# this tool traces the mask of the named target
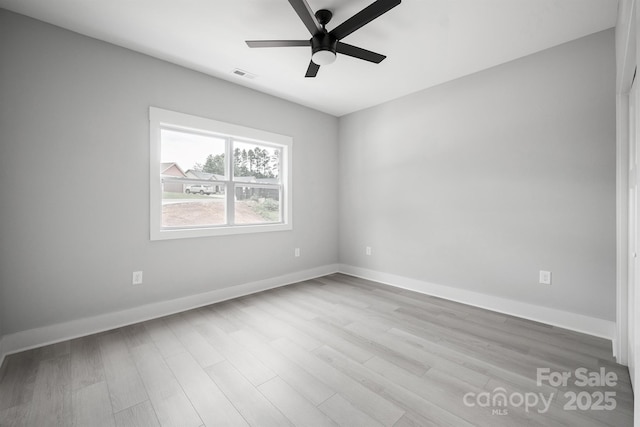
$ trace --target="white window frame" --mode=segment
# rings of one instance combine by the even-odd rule
[[[243,126],[154,107],[149,108],[150,133],[150,240],[159,240],[219,236],[227,235],[292,230],[292,161],[293,139],[287,136]],[[220,225],[184,228],[162,228],[162,182],[160,173],[161,155],[161,132],[163,128],[193,132],[201,134],[210,134],[217,137],[232,138],[242,142],[255,143],[259,145],[281,148],[280,171],[280,184],[281,222],[273,223]],[[227,197],[235,197],[235,185],[240,184],[233,181],[233,167],[227,171],[225,194],[231,194]],[[233,218],[232,208],[227,202],[227,217]],[[265,187],[258,182],[245,185],[256,188]],[[233,166],[233,155],[225,157],[229,165]],[[196,180],[192,183],[203,183]]]

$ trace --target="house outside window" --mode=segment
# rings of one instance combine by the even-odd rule
[[[162,109],[150,107],[150,238],[155,240],[288,230],[292,230],[291,205],[291,176],[292,138],[274,133]]]

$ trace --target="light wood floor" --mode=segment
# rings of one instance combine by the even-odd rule
[[[609,341],[341,275],[334,275],[187,312],[9,356],[0,370],[0,425],[5,426],[248,426],[470,426],[632,426],[632,396],[627,369],[612,361]],[[615,373],[618,378],[616,387],[578,387],[573,376],[565,386],[536,385],[536,368],[549,368],[550,372],[573,372],[579,367]],[[583,407],[599,400],[597,393],[614,392],[615,410],[565,410],[566,393],[574,392]],[[521,398],[533,401],[534,394],[552,402],[546,413],[542,402],[525,410]],[[508,397],[507,406],[477,406],[482,402],[490,403],[501,392]]]

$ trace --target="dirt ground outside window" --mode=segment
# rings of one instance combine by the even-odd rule
[[[213,199],[205,201],[199,201],[177,202],[164,204],[162,208],[162,227],[182,227],[212,225],[225,225],[225,204],[223,199]],[[272,222],[259,213],[255,211],[252,201],[247,200],[235,201],[235,220],[236,224],[250,224]]]

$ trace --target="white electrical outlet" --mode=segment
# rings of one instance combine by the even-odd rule
[[[540,270],[539,273],[539,282],[540,284],[551,285],[551,272],[549,271]]]
[[[294,253],[295,257],[300,257],[300,248],[295,248],[295,249]]]
[[[138,285],[143,283],[143,272],[141,271],[134,271],[132,275],[132,285]]]
[[[365,249],[365,252],[367,256],[370,256],[372,254],[372,250],[371,247],[367,246]]]

